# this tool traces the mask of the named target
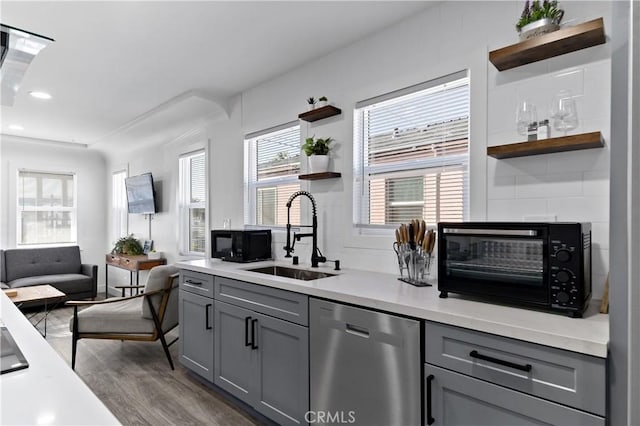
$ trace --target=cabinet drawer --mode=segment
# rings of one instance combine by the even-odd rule
[[[605,359],[484,333],[427,321],[425,327],[425,358],[426,362],[550,400],[587,411],[601,416],[605,415],[606,364]]]
[[[214,298],[214,276],[207,274],[186,270],[180,270],[180,289],[189,292],[201,295],[210,298]]]
[[[306,326],[308,325],[308,296],[297,293],[226,278],[215,276],[215,298],[222,301],[268,315]]]
[[[522,425],[560,425],[605,426],[605,418],[516,391],[467,376],[426,364],[425,369],[425,424],[454,426],[479,425],[505,426]]]

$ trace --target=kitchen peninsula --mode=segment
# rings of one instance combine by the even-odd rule
[[[0,424],[25,425],[57,424],[64,425],[115,425],[120,423],[107,408],[46,341],[4,293],[0,291],[0,317],[29,364],[28,368],[3,374],[0,378],[1,401]]]

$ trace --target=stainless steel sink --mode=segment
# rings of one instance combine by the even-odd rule
[[[247,271],[260,273],[283,277],[291,278],[299,280],[305,280],[305,281],[331,277],[335,275],[323,272],[306,270],[277,266],[267,266],[269,267],[264,267],[252,269],[247,269]]]

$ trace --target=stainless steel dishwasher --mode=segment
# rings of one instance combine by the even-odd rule
[[[306,419],[311,423],[322,424],[394,425],[405,426],[421,425],[420,321],[311,298],[310,303],[310,411]]]

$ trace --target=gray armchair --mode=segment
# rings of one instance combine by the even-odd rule
[[[172,370],[174,366],[168,348],[176,339],[167,345],[165,334],[178,325],[178,269],[172,265],[156,266],[150,270],[143,292],[135,296],[110,298],[100,301],[70,301],[65,304],[74,307],[74,314],[70,321],[70,329],[72,333],[72,369],[75,369],[77,341],[84,338],[144,341],[155,341],[159,339]],[[78,307],[90,306],[80,311]]]

